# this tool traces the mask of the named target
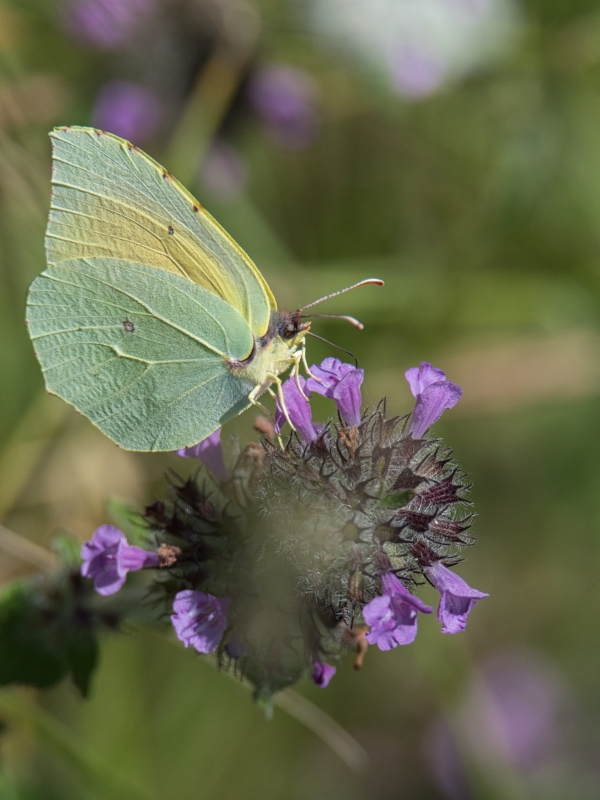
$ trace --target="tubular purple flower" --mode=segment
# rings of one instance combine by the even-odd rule
[[[83,544],[81,550],[81,556],[83,560],[81,567],[81,575],[94,580],[94,589],[100,594],[106,596],[116,593],[123,586],[128,572],[135,571],[145,568],[157,566],[159,562],[159,554],[146,551],[136,546],[129,545],[125,536],[121,531],[110,525],[103,525],[95,531],[91,540]]]
[[[137,144],[151,137],[156,131],[160,124],[162,112],[160,100],[153,92],[138,84],[126,81],[115,80],[104,85],[99,94],[92,116],[92,124],[96,127],[113,133]]]
[[[221,440],[221,428],[220,428],[196,445],[174,451],[179,456],[185,458],[199,458],[202,462],[213,475],[218,482],[223,483],[229,480],[230,474],[225,464],[223,450]]]
[[[231,602],[229,598],[218,598],[202,592],[191,590],[183,590],[176,594],[173,607],[175,613],[170,617],[177,636],[186,647],[193,646],[198,652],[206,654],[213,652],[219,645],[227,626],[226,616]]]
[[[364,371],[333,357],[328,357],[319,365],[314,365],[309,369],[321,382],[310,377],[306,383],[309,391],[318,393],[335,401],[339,412],[346,425],[350,427],[359,425],[361,420],[361,393],[360,388],[364,380]]]
[[[312,420],[312,414],[309,402],[302,393],[308,396],[310,392],[307,386],[307,381],[301,376],[293,375],[281,385],[286,406],[291,422],[302,437],[309,442],[315,441],[319,435],[319,430]],[[278,397],[276,401],[275,429],[278,434],[286,420]]]
[[[438,607],[437,618],[443,625],[441,632],[452,634],[457,633],[465,629],[468,615],[479,600],[488,597],[489,595],[472,588],[462,579],[441,563],[437,562],[427,569],[428,575],[433,584],[441,594],[440,602]]]
[[[332,678],[336,672],[336,667],[320,661],[314,661],[313,666],[312,679],[319,688],[326,688]]]
[[[405,376],[409,384],[411,392],[417,400],[412,416],[410,427],[410,434],[413,439],[422,439],[429,427],[439,419],[444,411],[455,406],[463,395],[461,387],[447,380],[444,372],[434,367],[428,362],[422,362],[420,367],[414,367],[407,370]]]
[[[365,635],[369,643],[378,646],[380,650],[385,651],[392,649],[399,645],[405,645],[413,642],[417,633],[417,612],[430,613],[434,610],[425,604],[418,598],[410,593],[393,573],[385,573],[382,577],[382,585],[384,593],[370,601],[363,609],[363,616],[365,621],[372,629]]]
[[[285,65],[263,67],[254,75],[249,88],[249,99],[255,109],[267,125],[269,133],[279,144],[290,149],[299,150],[307,147],[313,140],[318,129],[317,88],[315,81],[309,73],[304,70]]]

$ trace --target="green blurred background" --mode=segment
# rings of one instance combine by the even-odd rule
[[[53,566],[49,543],[64,528],[83,541],[106,519],[108,498],[143,504],[164,493],[162,474],[177,458],[122,452],[61,401],[46,395],[23,322],[26,287],[44,267],[43,238],[50,188],[49,128],[58,124],[95,124],[132,139],[181,178],[257,263],[283,307],[295,307],[366,276],[385,278],[385,290],[369,287],[333,301],[323,311],[356,314],[366,325],[363,333],[329,320],[314,321],[313,330],[353,351],[366,371],[365,399],[373,404],[386,394],[392,411],[407,413],[412,404],[402,373],[422,360],[431,361],[464,387],[464,399],[436,426],[473,480],[478,543],[458,570],[470,584],[489,592],[459,636],[441,636],[435,619],[423,618],[416,643],[387,654],[370,649],[360,673],[345,661],[326,692],[304,681],[297,689],[313,706],[292,694],[266,723],[244,687],[166,637],[133,628],[105,640],[90,701],[82,701],[70,683],[44,693],[4,691],[0,696],[0,798],[14,800],[90,798],[324,800],[597,798],[600,794],[599,602],[600,598],[600,5],[588,0],[4,0],[0,8],[0,581]],[[251,436],[251,412],[229,427],[241,439]],[[311,339],[310,363],[336,352]],[[318,708],[346,729],[348,740]]]

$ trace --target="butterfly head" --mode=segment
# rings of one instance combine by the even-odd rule
[[[312,323],[303,321],[301,314],[299,310],[294,312],[289,312],[283,311],[278,313],[278,318],[276,324],[276,333],[289,347],[300,344],[308,332]]]

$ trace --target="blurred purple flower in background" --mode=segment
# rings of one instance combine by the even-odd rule
[[[415,99],[429,96],[442,86],[446,79],[447,73],[447,66],[439,57],[429,54],[426,50],[408,46],[400,46],[392,51],[390,58],[390,72],[392,83],[399,93],[408,98]]]
[[[315,661],[313,665],[312,679],[319,688],[326,688],[332,678],[336,672],[336,667],[320,661]]]
[[[282,386],[283,395],[290,420],[298,432],[306,441],[311,442],[318,438],[320,430],[312,421],[312,411],[309,403],[302,393],[309,396],[310,392],[307,387],[307,381],[301,376],[292,375]],[[287,420],[280,403],[279,397],[277,397],[276,404],[275,427],[276,432],[280,433],[282,426]]]
[[[128,43],[138,30],[143,20],[156,9],[156,0],[71,0],[62,9],[61,17],[64,26],[72,36],[83,43],[99,49],[116,49]]]
[[[177,636],[186,647],[193,646],[198,652],[207,654],[213,652],[219,645],[227,626],[226,616],[231,600],[226,598],[218,598],[203,592],[191,590],[183,590],[176,594],[173,607],[175,613],[170,617]]]
[[[140,143],[149,138],[155,133],[161,123],[162,111],[160,100],[154,93],[140,85],[126,81],[119,81],[115,80],[104,85],[99,94],[92,115],[92,126],[113,133],[136,144]]]
[[[299,150],[310,146],[316,135],[319,121],[318,104],[318,88],[315,80],[306,70],[286,65],[275,65],[259,69],[253,77],[248,90],[250,102],[267,127],[270,134],[279,144],[290,149]]]
[[[91,540],[83,544],[81,550],[81,557],[83,561],[81,568],[81,575],[94,580],[94,589],[100,594],[105,596],[113,594],[120,590],[124,583],[128,572],[159,565],[159,557],[157,553],[149,552],[128,543],[124,533],[110,525],[103,525],[94,532]]]
[[[552,663],[535,651],[511,649],[487,657],[472,677],[460,705],[449,718],[439,717],[432,725],[424,741],[424,750],[436,783],[444,795],[452,800],[468,800],[472,795],[467,785],[463,758],[476,763],[485,771],[487,779],[501,788],[515,771],[532,776],[541,769],[556,764],[557,759],[567,754],[568,734],[573,717],[574,705],[571,692],[563,677]]]
[[[366,635],[367,640],[370,644],[377,645],[380,650],[385,651],[392,649],[399,645],[405,645],[413,642],[417,634],[417,612],[430,613],[434,610],[425,604],[418,598],[410,593],[393,573],[387,573],[382,576],[382,586],[384,593],[370,601],[363,609],[364,621],[372,628]]]
[[[495,654],[485,660],[472,680],[461,709],[461,722],[471,749],[480,760],[492,762],[496,767],[500,763],[508,764],[517,769],[527,772],[540,768],[554,759],[565,745],[569,719],[572,713],[572,698],[564,679],[551,662],[533,651],[510,650]]]
[[[420,367],[414,367],[407,370],[404,375],[409,384],[411,392],[417,400],[411,419],[410,434],[414,439],[422,439],[427,431],[441,416],[444,410],[454,407],[463,395],[461,387],[447,380],[444,372],[427,362],[422,362]]]
[[[244,193],[247,183],[247,171],[244,161],[235,149],[225,141],[217,141],[209,148],[200,170],[200,178],[207,188],[221,201],[229,201],[237,199]]]
[[[224,461],[224,457],[221,439],[221,427],[196,445],[175,451],[178,456],[185,458],[199,458],[202,462],[219,482],[224,483],[229,479],[230,475]]]
[[[428,569],[429,578],[441,594],[437,615],[439,621],[443,624],[441,633],[453,634],[463,631],[467,623],[467,617],[476,604],[478,600],[489,597],[489,595],[472,588],[461,578],[438,561]]]
[[[439,716],[430,727],[426,734],[423,744],[424,756],[430,767],[434,781],[444,796],[452,800],[469,800],[473,796],[469,785],[467,773],[463,763],[456,739],[449,720],[444,716]]]
[[[407,101],[430,96],[449,83],[455,81],[476,70],[506,51],[516,39],[520,21],[519,6],[512,0],[368,0],[308,0],[312,25],[316,40],[321,40],[328,53],[333,47],[346,52],[362,65],[371,78],[377,77],[389,85],[390,89]]]
[[[360,424],[361,418],[361,393],[360,388],[364,379],[364,371],[333,357],[328,357],[319,365],[312,365],[310,371],[321,381],[309,378],[306,385],[309,391],[318,393],[328,398],[335,400],[340,415],[347,426],[355,426]]]

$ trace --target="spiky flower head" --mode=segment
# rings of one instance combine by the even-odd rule
[[[414,641],[418,614],[432,611],[414,593],[426,580],[441,589],[440,617],[446,633],[461,630],[476,599],[484,596],[458,579],[464,599],[453,596],[449,568],[461,561],[460,550],[474,541],[468,532],[472,517],[466,479],[441,441],[427,438],[424,419],[437,420],[449,401],[439,393],[458,399],[460,390],[429,364],[420,369],[437,380],[416,388],[418,428],[410,416],[388,418],[384,400],[375,409],[360,411],[361,370],[328,358],[307,382],[293,375],[283,386],[275,427],[263,419],[258,428],[267,435],[259,442],[251,442],[224,467],[218,434],[209,443],[212,460],[219,467],[211,473],[206,446],[181,455],[199,457],[207,467],[192,478],[170,480],[170,498],[147,507],[146,520],[154,531],[162,557],[153,595],[171,613],[178,637],[202,652],[215,651],[223,667],[232,665],[255,684],[257,697],[264,700],[308,672],[319,686],[325,686],[335,672],[331,664],[345,647],[357,650],[360,663],[368,641],[384,650]],[[323,425],[313,422],[309,399],[312,390],[336,400],[339,417]],[[295,428],[284,443],[274,437],[288,420]],[[428,410],[433,392],[436,409]]]

